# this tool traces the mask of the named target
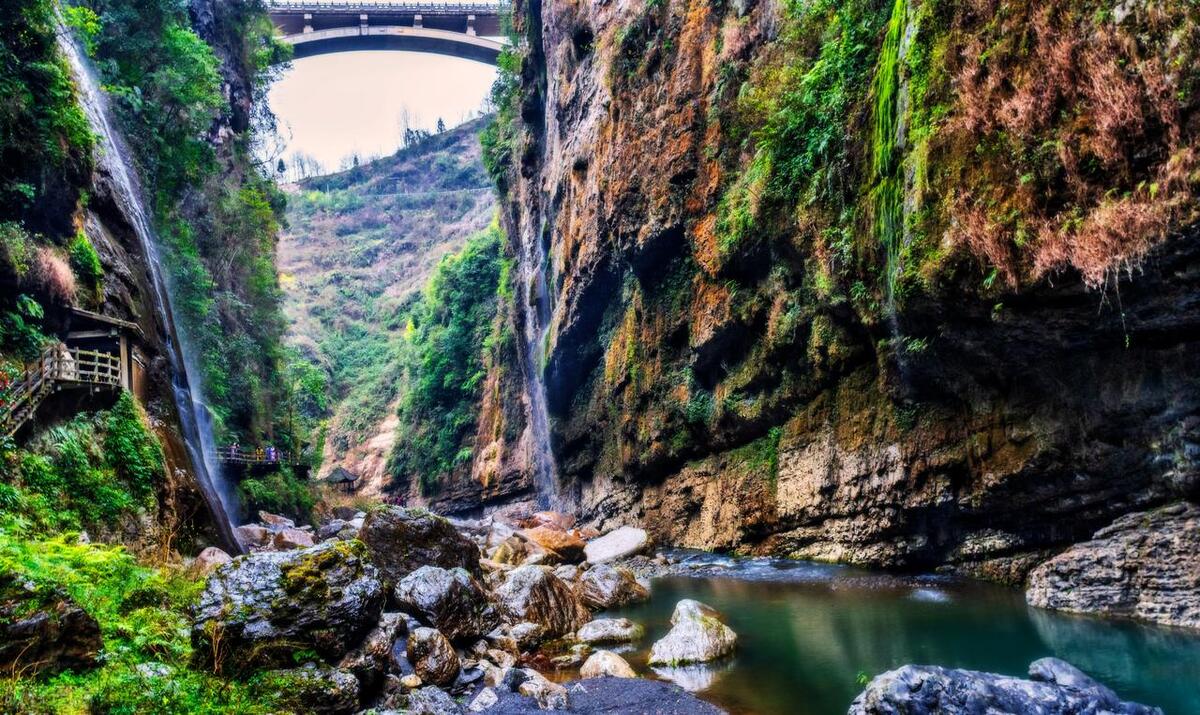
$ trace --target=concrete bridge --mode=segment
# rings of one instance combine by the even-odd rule
[[[269,14],[286,42],[292,45],[297,58],[342,51],[387,49],[437,53],[494,64],[505,44],[493,38],[503,34],[502,18],[507,12],[507,5],[500,3],[395,2],[331,2],[327,0],[267,0]]]

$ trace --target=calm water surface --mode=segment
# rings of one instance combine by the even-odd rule
[[[932,664],[1024,676],[1031,661],[1051,655],[1067,660],[1115,690],[1123,698],[1159,706],[1169,715],[1200,715],[1200,637],[1180,631],[1050,613],[1027,607],[1019,591],[937,577],[897,578],[835,566],[765,560],[734,560],[688,553],[685,558],[701,564],[694,576],[673,576],[653,580],[650,602],[608,614],[628,617],[646,626],[647,638],[623,654],[640,673],[650,672],[645,663],[650,643],[666,634],[675,602],[692,597],[719,609],[739,637],[737,654],[716,665],[657,671],[657,676],[670,679],[736,714],[822,715],[844,713],[861,687],[856,681],[860,673],[871,676],[907,663]]]

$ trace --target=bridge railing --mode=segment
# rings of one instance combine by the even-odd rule
[[[367,1],[361,0],[343,3],[320,0],[268,0],[267,5],[269,11],[338,12],[352,13],[367,10],[381,11],[400,14],[416,13],[429,14],[463,14],[490,15],[499,14],[506,4],[499,2],[489,3],[411,2],[400,2],[396,3]]]
[[[43,400],[60,385],[95,385],[105,387],[122,387],[120,356],[115,353],[71,347],[59,344],[46,349],[38,359],[26,365],[20,374],[0,386],[0,432],[7,436],[15,434],[25,422],[29,420]]]
[[[217,447],[215,455],[221,463],[251,466],[260,465],[294,465],[298,464],[289,452],[282,450],[255,449],[251,450],[242,449],[235,445]]]

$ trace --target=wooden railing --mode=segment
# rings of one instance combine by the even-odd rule
[[[300,463],[293,460],[291,453],[280,450],[270,450],[265,449],[245,450],[235,446],[217,447],[216,456],[221,463],[248,466],[273,465],[286,465],[295,466]]]
[[[44,399],[61,386],[96,386],[122,388],[122,375],[119,355],[107,352],[66,347],[60,344],[47,349],[38,360],[26,365],[23,371],[3,391],[3,402],[0,406],[0,430],[6,437],[11,437],[31,418]]]

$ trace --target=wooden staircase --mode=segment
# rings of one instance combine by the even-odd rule
[[[46,397],[63,388],[81,387],[119,389],[123,386],[120,356],[114,353],[70,347],[58,344],[47,349],[38,360],[26,365],[24,371],[5,388],[3,402],[0,406],[0,435],[11,438],[32,418]]]

